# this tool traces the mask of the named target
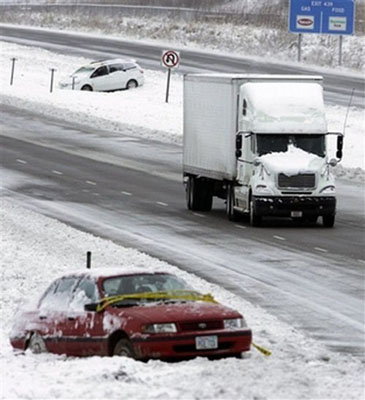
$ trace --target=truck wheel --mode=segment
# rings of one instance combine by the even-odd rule
[[[186,189],[186,202],[188,210],[192,210],[192,205],[193,201],[192,196],[192,182],[193,178],[191,177],[189,177],[187,182]]]
[[[251,198],[250,205],[250,225],[254,227],[260,226],[262,221],[262,217],[256,214],[254,207],[254,204],[252,199]]]
[[[238,219],[238,214],[234,209],[235,198],[233,185],[228,185],[227,187],[226,206],[226,212],[227,216],[230,221],[237,221]]]
[[[189,177],[186,194],[187,208],[194,211],[210,211],[212,207],[212,199],[213,199],[211,186],[210,182],[200,180],[194,177]]]
[[[323,223],[324,227],[332,228],[334,226],[335,220],[335,215],[325,215],[321,218],[323,218]]]
[[[202,200],[202,206],[201,211],[205,211],[207,212],[211,211],[212,207],[213,199],[212,189],[212,185],[211,183],[207,181],[203,181],[202,183],[201,181],[201,186],[202,194],[201,192]]]

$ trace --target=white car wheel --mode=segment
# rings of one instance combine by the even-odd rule
[[[131,80],[127,82],[127,84],[126,88],[129,89],[135,88],[138,87],[138,84],[136,80]]]

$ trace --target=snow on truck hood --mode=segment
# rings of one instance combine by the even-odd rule
[[[301,82],[256,82],[243,84],[241,89],[243,98],[247,100],[247,118],[243,118],[244,130],[259,133],[274,133],[278,132],[283,133],[327,133],[328,129],[325,114],[323,99],[323,88],[319,83]]]
[[[325,163],[325,159],[296,147],[293,145],[288,145],[288,152],[279,152],[266,154],[258,158],[270,172],[279,173],[283,173],[287,176],[293,176],[302,173],[315,172]]]

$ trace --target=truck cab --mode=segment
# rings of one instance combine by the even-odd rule
[[[213,196],[226,200],[226,212],[230,220],[236,220],[241,213],[249,215],[251,225],[258,226],[264,217],[285,217],[314,223],[321,216],[325,227],[334,227],[336,208],[336,195],[334,177],[331,170],[342,158],[343,135],[338,133],[336,158],[332,158],[327,149],[328,131],[323,99],[322,76],[286,75],[216,74],[189,74],[184,77],[184,127],[183,168],[186,190],[187,208],[197,211],[211,211]]]

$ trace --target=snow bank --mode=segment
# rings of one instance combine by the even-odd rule
[[[34,112],[102,130],[106,130],[178,144],[182,144],[182,76],[172,73],[169,102],[165,104],[166,72],[145,70],[145,85],[135,90],[101,93],[59,90],[56,86],[53,93],[49,93],[50,87],[50,68],[56,68],[56,81],[74,71],[81,65],[88,63],[90,59],[60,55],[49,51],[36,48],[0,42],[1,49],[0,60],[0,69],[9,73],[0,75],[0,103],[23,108]],[[344,145],[344,157],[341,166],[337,167],[338,175],[358,180],[364,180],[365,159],[364,155],[365,139],[365,116],[363,110],[352,107],[349,114]],[[339,106],[325,106],[330,131],[342,131],[346,110]],[[12,57],[17,57],[13,87],[9,85]],[[335,155],[335,139],[330,137],[330,155]]]
[[[364,394],[363,372],[364,366],[358,359],[330,352],[318,343],[278,320],[263,310],[232,294],[191,274],[132,249],[124,248],[113,243],[79,231],[59,222],[20,207],[11,200],[3,198],[0,209],[2,237],[0,250],[2,255],[1,261],[0,302],[2,322],[0,330],[2,378],[0,391],[3,399],[121,399],[166,399],[173,400],[206,399],[247,399],[361,399]],[[124,268],[166,271],[178,275],[199,291],[212,293],[218,301],[243,313],[253,331],[255,343],[271,349],[272,355],[267,358],[253,348],[250,359],[230,359],[215,361],[200,359],[172,364],[155,361],[144,363],[128,359],[93,357],[81,359],[52,355],[14,354],[8,341],[8,336],[16,310],[32,298],[39,297],[52,280],[67,272],[85,268],[85,253],[89,250],[93,251],[93,264],[107,268]]]

